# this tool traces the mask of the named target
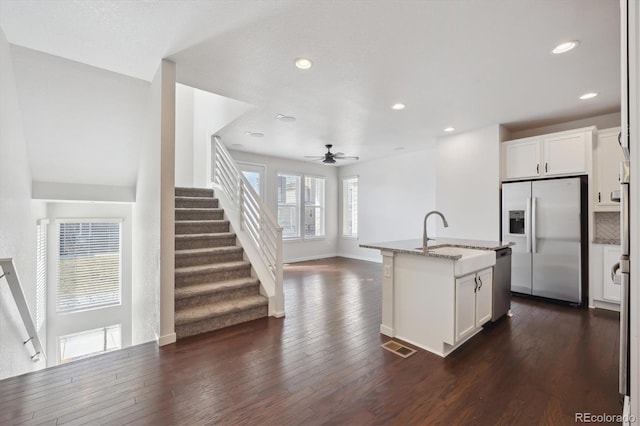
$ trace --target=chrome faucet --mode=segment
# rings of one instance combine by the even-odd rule
[[[441,218],[443,222],[444,227],[448,227],[448,223],[444,216],[441,212],[437,211],[431,211],[426,214],[424,218],[423,231],[423,250],[427,250],[428,242],[431,238],[428,238],[427,233],[427,220],[430,215],[435,214],[439,215]]]

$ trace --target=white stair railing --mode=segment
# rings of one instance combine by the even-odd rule
[[[271,316],[284,316],[283,272],[282,267],[282,229],[279,225],[262,200],[242,173],[218,136],[212,136],[213,171],[212,175],[213,185],[218,198],[231,204],[233,208],[231,213],[229,206],[223,206],[233,226],[241,230],[236,234],[241,241],[250,260],[270,300],[269,307]],[[247,241],[251,247],[244,246]]]
[[[43,350],[41,342],[34,324],[33,318],[30,311],[12,258],[0,258],[0,265],[1,271],[0,276],[0,280],[4,277],[8,284],[28,335],[28,339],[22,343],[26,345],[30,340],[36,353],[31,358],[34,362],[39,361],[39,357],[46,359],[45,351]]]

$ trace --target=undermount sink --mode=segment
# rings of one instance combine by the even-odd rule
[[[436,246],[428,249],[425,255],[439,255],[449,257],[454,263],[454,276],[461,276],[495,265],[496,259],[495,251],[491,250],[481,250],[458,247],[450,246]]]

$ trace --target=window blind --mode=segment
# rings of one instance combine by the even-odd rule
[[[37,227],[36,258],[36,329],[39,333],[46,321],[47,289],[47,221],[42,220],[38,222]]]
[[[59,241],[56,308],[58,312],[72,312],[95,308],[117,305],[121,303],[121,223],[113,221],[90,221],[85,222],[62,222],[58,224]]]

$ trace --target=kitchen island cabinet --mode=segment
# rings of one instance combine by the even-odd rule
[[[423,253],[420,240],[408,240],[383,243],[363,244],[362,247],[380,249],[383,257],[382,322],[380,329],[382,334],[400,339],[440,356],[445,357],[482,330],[482,325],[492,318],[492,303],[493,267],[496,259],[495,250],[509,246],[509,243],[447,239],[438,239]]]

